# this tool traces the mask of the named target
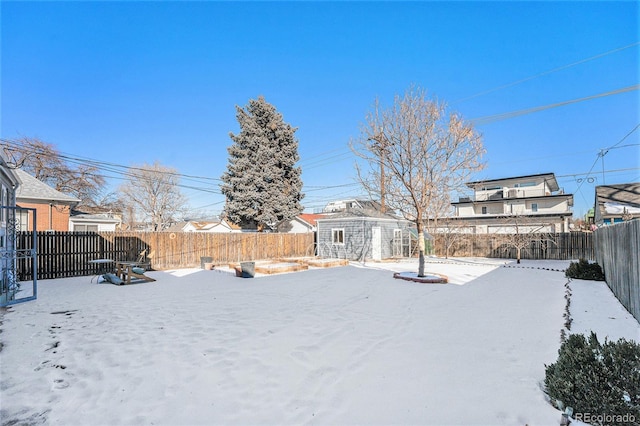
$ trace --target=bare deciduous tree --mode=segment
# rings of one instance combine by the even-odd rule
[[[105,178],[99,172],[97,167],[87,164],[82,164],[72,167],[56,147],[37,138],[30,138],[26,137],[15,140],[2,140],[3,151],[8,161],[43,182],[61,192],[79,198],[82,206],[87,206],[91,207],[100,206],[102,191],[106,183]]]
[[[528,216],[518,213],[504,215],[501,219],[504,224],[500,234],[504,242],[507,249],[512,248],[516,249],[516,260],[519,265],[521,262],[521,255],[522,251],[530,248],[533,242],[546,246],[547,248],[549,244],[556,245],[554,235],[549,229],[551,224],[543,221],[539,218]]]
[[[446,217],[442,218],[439,218],[437,227],[432,225],[430,228],[430,232],[440,240],[444,249],[445,255],[445,259],[449,257],[451,249],[457,244],[465,239],[469,235],[470,231],[468,227],[450,217]]]
[[[145,164],[130,168],[128,181],[120,187],[123,195],[121,199],[126,211],[132,214],[139,212],[143,215],[143,220],[151,222],[154,231],[160,231],[166,228],[175,221],[177,216],[184,211],[187,200],[178,187],[179,180],[177,170],[163,166],[156,162],[152,165]]]
[[[418,234],[422,235],[428,220],[437,225],[437,218],[443,216],[450,207],[450,193],[461,189],[472,173],[482,169],[485,165],[480,161],[484,151],[481,135],[457,113],[449,113],[444,103],[428,98],[425,91],[412,85],[403,96],[396,95],[392,106],[386,109],[377,100],[361,128],[360,137],[351,144],[354,153],[366,162],[363,166],[356,164],[359,180],[370,195],[379,194],[382,205],[398,212],[416,224]],[[424,238],[419,238],[420,261],[418,275],[424,277]]]

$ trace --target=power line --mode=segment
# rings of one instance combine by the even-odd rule
[[[559,71],[609,55],[635,46],[639,46],[640,42],[636,42],[629,45],[618,48],[575,62],[545,71],[532,76],[490,89],[452,102],[453,104],[462,102],[500,90],[520,84],[533,79]]]
[[[587,175],[587,176],[591,173],[589,172],[585,173],[578,173],[562,175],[556,175],[556,178],[563,178],[570,177],[575,179],[578,176],[583,176]],[[604,172],[606,173],[617,173],[629,171],[633,171],[640,170],[640,166],[635,168],[628,168],[622,169],[608,170]]]
[[[612,149],[621,143],[625,140],[640,127],[640,123],[626,135],[618,142],[609,148],[607,149]],[[634,144],[634,146],[637,145],[639,144]]]
[[[598,161],[598,160],[601,156],[602,151],[600,151],[586,176],[586,178],[580,182],[576,190],[576,192],[580,192],[581,186],[582,188],[583,183],[587,181],[589,176],[593,170]],[[639,125],[637,125],[629,132],[619,141],[611,147],[615,147],[625,140],[628,137],[640,127],[640,123]],[[604,180],[604,162],[603,164],[603,182]],[[581,194],[584,199],[584,196],[581,192]],[[586,203],[586,198],[585,201]]]
[[[617,143],[610,147],[605,149],[601,149],[598,155],[599,158],[601,158],[602,164],[603,184],[605,184],[604,171],[604,156],[612,149],[617,149],[629,146],[635,146],[640,144],[633,144],[629,145],[617,146],[625,140],[640,127],[640,124],[638,124]]]
[[[640,89],[640,85],[633,85],[627,87],[606,92],[581,98],[556,103],[543,106],[540,106],[511,112],[476,118],[469,120],[477,126],[483,125],[516,117],[553,108],[589,100],[628,92]]]
[[[92,166],[102,170],[102,169],[119,173],[132,177],[140,177],[132,172],[139,171],[144,172],[149,170],[141,167],[129,166],[125,166],[121,164],[97,160],[86,157],[82,157],[67,153],[62,152],[58,152],[58,156],[62,159],[71,163]],[[29,152],[33,154],[47,155],[46,151],[37,150],[33,149],[29,150],[25,150],[23,145],[16,141],[12,141],[7,139],[0,139],[0,142],[16,150],[20,150],[24,152]],[[204,176],[191,175],[175,172],[164,172],[167,174],[178,177],[183,178],[210,181],[221,181],[221,179]]]
[[[119,164],[79,157],[64,153],[59,153],[58,157],[69,163],[93,167],[100,171],[113,173],[118,176],[106,176],[102,174],[94,173],[89,173],[88,175],[113,179],[125,180],[129,179],[146,180],[152,180],[152,178],[139,174],[150,171],[141,167],[134,167],[124,166]],[[20,150],[29,154],[36,155],[51,155],[45,151],[34,149],[27,150],[18,142],[1,139],[2,144],[6,145],[9,149]],[[197,183],[199,180],[212,181],[220,181],[218,179],[200,176],[189,175],[175,172],[163,172],[163,174],[179,178],[183,178],[188,181],[194,179]],[[221,191],[210,188],[179,183],[175,185],[180,188],[189,189],[219,195]]]

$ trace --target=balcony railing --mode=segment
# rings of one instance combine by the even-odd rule
[[[482,192],[480,191],[476,192],[474,196],[467,196],[459,197],[459,203],[481,201],[498,201],[508,199],[534,197],[538,197],[564,194],[564,190],[562,189],[553,194],[541,188],[505,188],[504,190],[500,190],[493,192]]]

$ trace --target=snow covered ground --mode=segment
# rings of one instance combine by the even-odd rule
[[[194,269],[147,273],[158,281],[126,286],[90,283],[91,277],[40,281],[38,300],[10,307],[2,315],[0,364],[1,424],[102,425],[390,425],[557,425],[561,414],[548,403],[542,388],[545,365],[556,361],[564,320],[566,279],[562,271],[570,262],[523,261],[522,265],[493,259],[429,259],[426,270],[448,276],[450,284],[422,284],[393,279],[393,272],[417,270],[417,262],[363,264],[244,279],[225,272]],[[620,305],[603,282],[571,280],[573,332],[596,331],[599,338],[640,340],[640,324]]]

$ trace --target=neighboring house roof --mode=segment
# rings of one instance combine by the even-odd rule
[[[477,186],[495,182],[510,181],[520,181],[526,179],[539,178],[543,178],[546,182],[552,192],[559,191],[559,187],[554,173],[543,173],[541,174],[526,175],[520,176],[503,178],[495,179],[491,179],[469,182],[465,183],[468,187],[473,188]]]
[[[121,220],[113,215],[109,214],[94,214],[81,213],[77,214],[72,214],[69,219],[73,221],[91,222],[102,223],[117,224],[121,222]]]
[[[640,182],[635,183],[608,185],[603,185],[595,187],[596,199],[596,217],[620,216],[626,212],[635,216],[640,214]]]
[[[317,220],[320,219],[325,218],[331,215],[330,213],[318,214],[314,214],[302,213],[290,220],[284,221],[279,224],[277,228],[277,232],[287,233],[310,232],[315,232],[317,229]]]
[[[16,192],[16,196],[17,202],[24,201],[42,201],[51,202],[53,201],[64,204],[69,204],[74,205],[80,202],[81,200],[63,193],[53,188],[20,169],[15,169],[16,174],[20,180],[20,184]]]
[[[211,231],[219,227],[230,229],[226,222],[222,220],[218,221],[193,221],[189,222],[195,231],[200,231],[204,232]]]
[[[298,220],[299,219],[304,222],[313,227],[317,226],[317,220],[329,217],[325,214],[308,214],[303,213],[298,216]]]
[[[182,232],[184,228],[188,222],[184,221],[186,222],[183,222],[175,223],[164,229],[163,232]]]
[[[183,222],[175,223],[163,231],[168,232],[212,232],[223,229],[227,231],[239,229],[231,224],[224,220],[208,221],[198,221],[191,220]]]
[[[380,211],[382,210],[382,206],[379,202],[371,200],[355,199],[348,199],[346,200],[341,200],[329,202],[324,208],[324,212],[327,213],[342,211],[352,208],[368,209]]]

